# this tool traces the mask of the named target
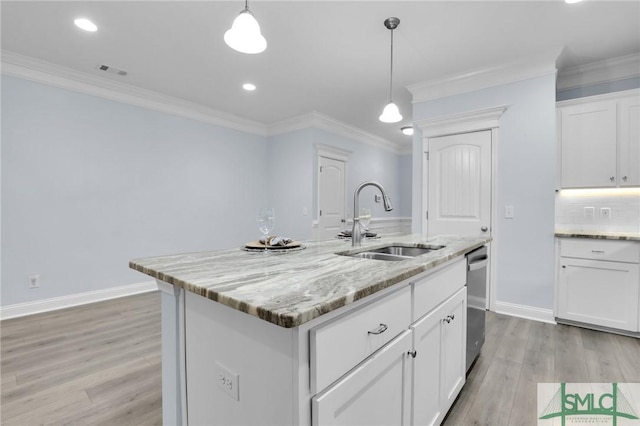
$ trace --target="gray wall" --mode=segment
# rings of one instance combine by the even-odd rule
[[[0,302],[2,306],[106,289],[146,281],[147,277],[128,269],[128,261],[133,258],[176,253],[237,247],[259,236],[255,214],[260,206],[271,204],[277,209],[276,232],[301,239],[310,239],[316,200],[316,142],[353,150],[349,180],[349,192],[362,180],[377,179],[387,186],[397,206],[392,216],[410,216],[410,181],[406,169],[410,156],[402,156],[317,129],[305,129],[267,138],[2,75],[1,238],[1,273]],[[27,280],[29,274],[40,274],[42,287],[29,290]]]
[[[497,242],[497,286],[496,301],[547,309],[553,309],[554,197],[556,167],[555,134],[555,74],[540,77],[440,99],[415,104],[413,114],[415,121],[504,105],[508,107],[501,119],[497,163],[497,229],[492,230]],[[422,221],[421,206],[422,197],[421,172],[422,142],[419,133],[414,139],[414,160],[413,218],[414,230],[420,230],[419,225]],[[515,207],[515,219],[505,219],[502,213],[507,204]]]
[[[557,91],[555,100],[560,101],[585,97],[638,88],[640,88],[640,77],[635,77],[624,79],[581,87],[574,88]]]

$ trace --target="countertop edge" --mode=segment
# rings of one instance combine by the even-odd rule
[[[325,314],[353,303],[422,273],[426,272],[452,260],[461,257],[474,250],[490,242],[492,238],[485,238],[467,246],[463,249],[435,258],[423,263],[418,263],[413,267],[400,273],[391,275],[380,281],[330,301],[322,301],[306,311],[288,314],[278,313],[259,306],[254,306],[246,302],[207,288],[192,284],[174,277],[146,267],[136,262],[145,259],[136,259],[129,261],[129,267],[134,270],[143,273],[156,279],[240,311],[283,328],[293,328],[304,324]]]
[[[640,241],[640,234],[630,233],[614,233],[616,232],[609,233],[605,232],[601,233],[597,232],[569,231],[555,231],[555,237],[564,238],[571,238],[594,239],[616,240],[627,241]]]

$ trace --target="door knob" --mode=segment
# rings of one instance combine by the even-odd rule
[[[482,226],[481,229],[482,232],[486,232],[488,231],[488,227],[484,226]]]

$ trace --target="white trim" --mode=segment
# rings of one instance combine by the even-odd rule
[[[618,100],[622,98],[631,97],[640,97],[640,89],[632,89],[628,90],[608,93],[599,95],[589,96],[562,101],[556,102],[556,112],[560,108],[570,106],[577,105],[594,102],[612,100]]]
[[[497,107],[472,111],[440,117],[416,121],[414,125],[420,128],[422,134],[423,142],[428,138],[492,129],[499,127],[499,120],[508,107],[506,106],[499,106]]]
[[[558,56],[559,52],[554,50],[533,58],[529,57],[520,61],[486,68],[421,82],[406,87],[413,95],[413,104],[423,102],[491,87],[556,73],[555,61]]]
[[[345,163],[349,161],[349,157],[352,152],[348,150],[333,146],[317,143],[315,145],[317,152],[317,156],[322,157],[334,159]]]
[[[373,146],[394,152],[398,154],[406,154],[411,152],[411,145],[401,146],[395,143],[358,128],[354,127],[316,111],[287,119],[274,123],[268,127],[268,135],[271,136],[311,127],[320,129],[364,143]]]
[[[497,301],[495,312],[499,314],[503,314],[547,323],[556,324],[552,309],[546,309],[523,305],[515,304],[507,302],[503,302]]]
[[[556,87],[558,91],[581,87],[590,86],[603,83],[632,78],[640,76],[640,54],[636,54],[638,53],[624,56],[591,63],[565,69],[558,71],[558,75]]]
[[[2,74],[98,97],[161,112],[262,136],[267,136],[267,126],[261,123],[208,107],[199,104],[119,82],[75,70],[5,50],[1,50],[1,70]]]
[[[139,283],[89,292],[81,293],[29,302],[21,303],[0,307],[0,319],[2,320],[46,312],[107,300],[143,293],[154,291],[158,289],[157,285],[155,281],[147,281]]]

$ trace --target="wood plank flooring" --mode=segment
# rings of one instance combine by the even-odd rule
[[[91,424],[114,425],[142,424],[157,425],[162,423],[161,400],[160,294],[154,292],[0,322],[1,349],[0,354],[0,420],[2,425],[87,425]]]
[[[161,422],[160,296],[156,292],[0,322],[1,348],[0,420],[3,425],[155,425]],[[547,324],[488,312],[486,343],[480,356],[444,425],[536,425],[536,393],[538,382],[640,382],[640,339],[621,336],[568,326]]]
[[[463,389],[443,425],[537,425],[537,384],[544,382],[558,383],[562,382],[579,383],[599,382],[604,383],[640,382],[640,339],[564,325],[553,325],[487,312],[486,341],[481,354],[469,375]]]

